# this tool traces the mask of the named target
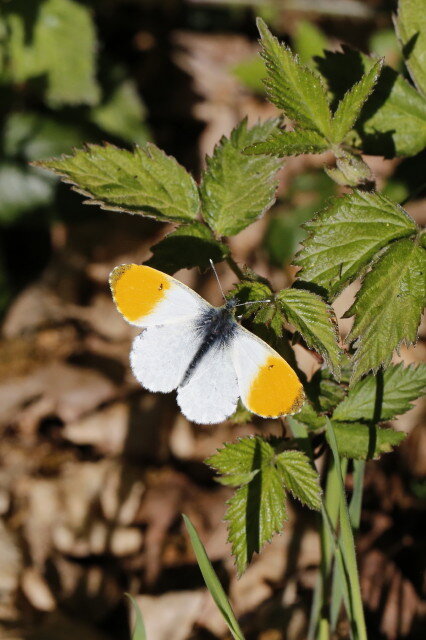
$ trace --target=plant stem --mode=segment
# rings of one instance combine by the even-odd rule
[[[227,263],[233,271],[240,281],[244,278],[244,274],[243,272],[230,254],[226,258]]]

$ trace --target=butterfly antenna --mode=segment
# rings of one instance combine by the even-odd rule
[[[225,301],[226,301],[226,298],[222,287],[216,270],[213,262],[210,258],[209,261],[210,263],[215,276],[220,290]]]

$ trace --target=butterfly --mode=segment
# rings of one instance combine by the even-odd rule
[[[235,412],[239,398],[249,411],[265,418],[273,418],[298,412],[304,401],[303,387],[296,374],[287,362],[265,342],[239,324],[235,317],[236,299],[229,299],[222,307],[214,307],[191,289],[176,279],[147,265],[124,264],[114,268],[110,275],[110,285],[113,298],[118,310],[129,323],[143,329],[133,342],[130,358],[133,374],[143,387],[153,392],[170,392],[177,389],[177,402],[183,414],[193,423],[212,424],[224,421]]]

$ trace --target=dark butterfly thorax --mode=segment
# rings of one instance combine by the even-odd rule
[[[185,373],[181,385],[185,384],[204,356],[213,348],[221,348],[228,345],[234,335],[238,325],[234,317],[233,311],[235,307],[236,301],[232,298],[224,306],[210,308],[199,315],[195,322],[196,331],[201,340],[201,344]]]

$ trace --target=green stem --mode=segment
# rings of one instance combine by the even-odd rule
[[[345,493],[343,478],[340,465],[340,459],[337,447],[337,443],[332,423],[327,418],[327,429],[329,438],[329,442],[332,450],[335,464],[337,485],[340,493],[339,509],[340,517],[340,535],[339,546],[341,550],[345,569],[348,578],[349,586],[349,593],[353,618],[352,623],[355,628],[357,640],[367,640],[367,635],[364,616],[356,558],[354,538]]]
[[[336,479],[336,474],[334,461],[332,458],[328,463],[327,467],[325,492],[324,497],[324,506],[325,510],[328,515],[328,521],[323,517],[320,523],[320,539],[321,555],[320,572],[316,586],[314,595],[314,605],[312,609],[308,638],[313,638],[316,636],[322,640],[324,630],[327,629],[327,639],[330,635],[330,627],[328,611],[329,607],[331,578],[333,559],[335,552],[335,545],[334,541],[330,536],[330,525],[333,530],[336,530],[339,512],[339,491]],[[347,460],[342,460],[342,474],[346,474]],[[318,634],[314,633],[318,629]],[[315,601],[318,597],[318,602]]]
[[[240,280],[244,279],[244,274],[243,272],[235,261],[230,254],[226,258],[227,263],[233,271],[238,278]]]

